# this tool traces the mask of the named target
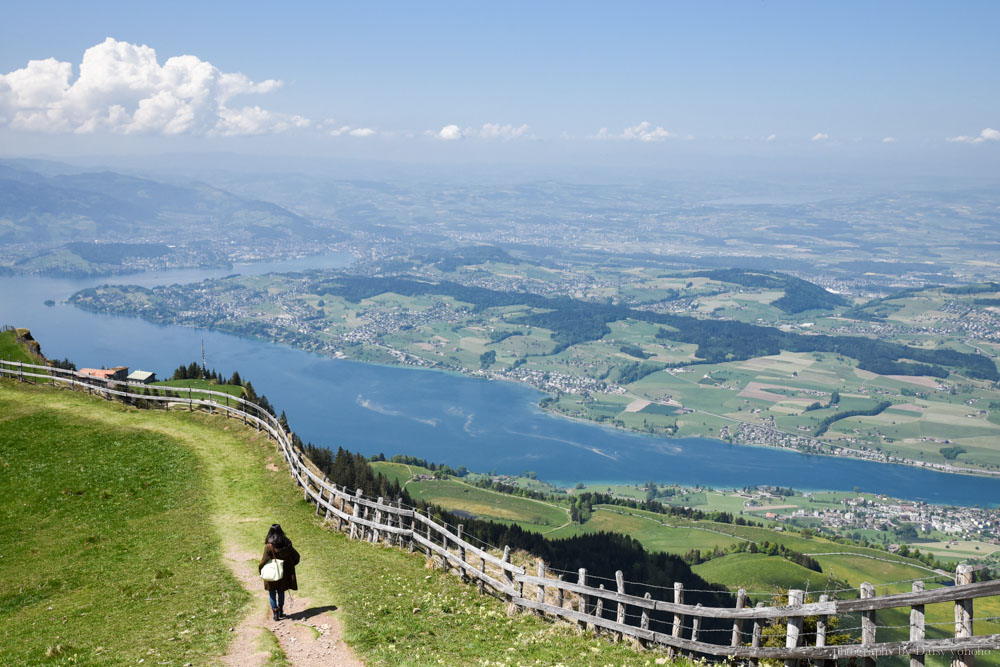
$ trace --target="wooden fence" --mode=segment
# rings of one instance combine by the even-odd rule
[[[579,569],[573,582],[548,570],[539,560],[533,574],[511,561],[511,551],[478,547],[463,537],[463,526],[450,526],[393,499],[365,497],[360,489],[352,491],[329,482],[304,455],[275,417],[247,400],[216,391],[111,381],[46,366],[0,360],[0,377],[67,387],[146,408],[205,410],[238,419],[273,438],[305,500],[316,504],[316,514],[353,538],[420,551],[469,582],[523,610],[569,621],[616,639],[628,638],[643,646],[660,645],[675,653],[755,663],[761,659],[783,660],[789,666],[801,660],[828,664],[839,659],[861,659],[865,667],[872,667],[878,657],[909,655],[911,667],[922,667],[926,655],[951,655],[953,667],[973,667],[976,653],[1000,649],[1000,634],[973,635],[973,600],[1000,594],[1000,580],[972,583],[972,567],[959,565],[954,585],[925,591],[923,581],[913,581],[913,592],[876,596],[873,584],[861,584],[859,599],[834,600],[822,594],[817,602],[806,603],[804,590],[789,590],[786,606],[747,606],[747,591],[740,589],[731,608],[684,604],[684,585],[675,582],[669,599],[655,599],[648,591],[643,596],[628,593],[622,571],[617,572],[613,589],[601,584],[594,586],[586,569]],[[876,612],[899,608],[910,609],[909,641],[877,642]],[[925,605],[954,602],[954,637],[935,639],[925,638]],[[828,618],[848,614],[861,616],[861,643],[827,646]],[[707,619],[732,623],[726,641],[705,641],[702,623]],[[784,646],[763,646],[765,624],[784,624]],[[651,615],[658,611],[673,619],[660,631],[650,628]],[[817,626],[810,646],[802,627],[805,617],[814,617]]]

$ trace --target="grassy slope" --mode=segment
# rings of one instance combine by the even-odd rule
[[[13,361],[18,361],[28,363],[42,363],[39,357],[31,352],[26,344],[16,341],[16,330],[14,330],[0,332],[0,358]]]
[[[4,506],[1,577],[3,654],[24,656],[23,662],[37,662],[49,645],[70,645],[87,661],[97,660],[97,646],[108,663],[135,663],[138,657],[200,663],[224,651],[228,627],[234,625],[247,599],[220,561],[222,547],[256,555],[269,523],[281,522],[304,557],[299,572],[301,595],[315,607],[338,606],[346,639],[368,664],[467,664],[507,658],[545,664],[645,664],[650,655],[580,635],[565,625],[555,625],[525,614],[507,617],[500,602],[480,595],[451,576],[425,568],[423,556],[352,541],[323,529],[284,471],[270,472],[266,466],[274,457],[273,446],[257,434],[225,419],[187,412],[138,412],[69,392],[0,382],[5,461],[18,473],[18,485],[46,488],[46,497]],[[67,456],[69,433],[88,433],[80,453]],[[24,526],[41,526],[46,540],[36,540]],[[125,473],[126,469],[154,480],[148,487]],[[105,517],[108,525],[92,526],[93,517]],[[91,547],[87,537],[107,534]],[[10,499],[20,497],[12,488],[5,488]],[[13,421],[28,420],[15,429]]]
[[[0,654],[6,664],[38,664],[49,652],[57,664],[74,660],[136,663],[137,659],[202,662],[225,650],[232,627],[244,612],[249,597],[221,561],[220,546],[206,500],[207,481],[196,454],[176,438],[161,432],[133,429],[129,425],[90,418],[89,411],[116,414],[103,406],[80,406],[80,399],[52,390],[28,390],[0,384],[0,494],[9,501],[0,505]]]
[[[567,511],[549,503],[478,488],[469,484],[450,479],[410,482],[405,488],[416,499],[431,501],[450,511],[466,512],[477,517],[509,523],[516,523],[527,529],[542,532],[556,528],[568,522],[569,518]]]
[[[814,590],[825,590],[828,578],[825,574],[815,572],[781,557],[762,554],[739,553],[723,556],[695,566],[694,571],[709,581],[720,581],[735,587],[741,586],[757,595],[771,593],[777,588],[794,588]]]
[[[526,529],[544,533],[560,527],[569,522],[568,510],[552,503],[502,493],[477,487],[467,481],[452,477],[444,479],[416,481],[415,475],[433,475],[432,471],[415,465],[377,461],[370,464],[373,470],[403,485],[413,498],[432,502],[450,511],[465,512],[476,517],[511,524],[516,524]]]

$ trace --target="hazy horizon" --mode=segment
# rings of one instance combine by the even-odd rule
[[[5,38],[0,45],[0,154],[6,157],[37,156],[74,160],[96,156],[154,162],[166,155],[203,154],[288,159],[539,168],[605,167],[708,172],[838,174],[994,179],[1000,172],[1000,92],[996,70],[1000,50],[993,29],[1000,18],[1000,4],[971,2],[945,6],[907,3],[812,5],[773,3],[578,4],[571,13],[558,6],[510,5],[502,12],[483,7],[392,3],[378,7],[308,6],[281,9],[226,4],[135,7],[110,3],[93,9],[60,2],[9,7]]]

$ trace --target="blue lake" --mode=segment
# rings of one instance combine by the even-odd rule
[[[257,340],[179,326],[161,326],[134,319],[87,313],[60,302],[79,289],[108,282],[146,285],[184,283],[231,274],[341,267],[350,262],[348,255],[330,255],[302,260],[253,264],[218,270],[195,269],[154,272],[120,277],[77,280],[30,277],[0,277],[0,323],[30,328],[49,358],[70,358],[79,366],[126,365],[168,375],[178,366],[200,358],[203,339],[210,367],[228,375],[236,369],[288,416],[291,425],[304,441],[366,453],[407,454],[474,470],[516,473],[533,470],[540,478],[569,485],[578,481],[635,483],[653,479],[659,482],[720,487],[771,484],[803,489],[860,490],[940,503],[995,505],[1000,501],[1000,479],[951,475],[910,467],[813,456],[772,449],[737,446],[711,439],[668,439],[639,435],[550,415],[536,408],[542,393],[522,385],[476,379],[448,373],[365,364],[331,359]],[[42,305],[47,298],[58,302],[54,307]]]

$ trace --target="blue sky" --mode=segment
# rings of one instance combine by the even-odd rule
[[[496,3],[302,3],[290,8],[270,3],[17,3],[7,6],[0,37],[0,139],[3,152],[222,150],[392,157],[456,151],[464,155],[606,154],[625,158],[666,153],[697,156],[826,154],[859,159],[898,156],[971,160],[993,166],[1000,151],[1000,3],[838,2],[733,2]],[[190,73],[210,64],[218,74],[203,81],[208,96],[162,81],[108,81],[128,73],[104,71],[108,58],[127,58],[133,46],[149,45],[160,67],[172,56],[191,55]],[[15,72],[48,57],[73,66],[68,78],[47,82],[60,91],[38,92],[49,71]],[[63,100],[66,84],[75,85],[85,51],[102,46],[97,74]],[[219,78],[239,72],[242,81]]]

